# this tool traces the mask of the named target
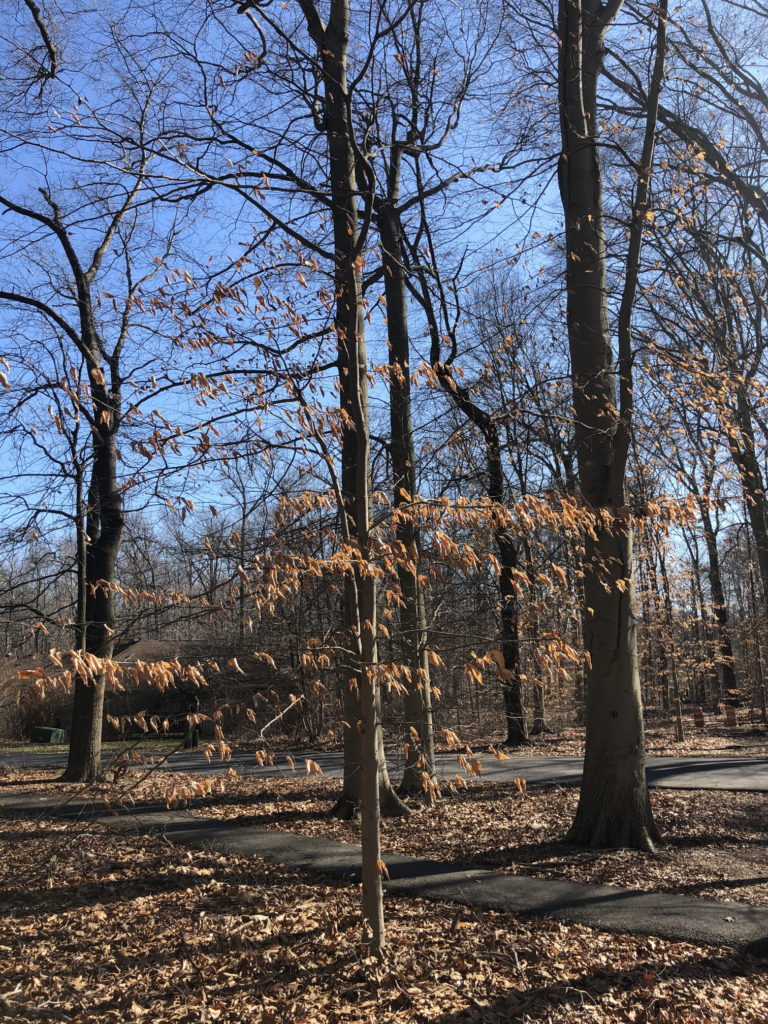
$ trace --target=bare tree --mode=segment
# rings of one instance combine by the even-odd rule
[[[58,89],[57,103],[70,105],[71,118],[55,126],[33,98],[18,105],[4,126],[0,154],[6,168],[23,169],[12,192],[10,182],[1,194],[6,282],[0,293],[4,314],[5,352],[20,377],[20,400],[26,387],[34,399],[49,396],[60,433],[87,435],[87,455],[70,451],[69,462],[75,483],[71,511],[79,563],[75,636],[77,644],[98,659],[111,656],[115,626],[116,565],[124,523],[124,483],[121,478],[119,443],[127,418],[136,420],[141,402],[136,368],[151,360],[130,350],[144,323],[142,293],[161,267],[175,236],[172,216],[163,224],[164,241],[159,242],[151,216],[144,216],[155,198],[148,184],[150,153],[148,142],[154,100],[151,82],[134,80],[132,91],[124,89],[128,71],[119,54],[112,65],[99,68],[106,82],[98,100],[88,101],[57,74],[48,87]],[[78,674],[75,685],[68,778],[86,781],[99,775],[104,683],[100,675],[93,686]],[[23,347],[8,330],[15,320],[23,321],[34,352]],[[49,360],[51,336],[63,354],[57,367]],[[131,400],[126,403],[126,387],[130,385]]]

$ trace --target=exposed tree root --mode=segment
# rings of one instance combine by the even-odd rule
[[[615,817],[603,814],[593,816],[578,813],[565,838],[566,842],[576,845],[594,848],[620,849],[625,848],[637,850],[653,856],[658,856],[656,845],[660,837],[652,819],[642,816],[632,821],[620,821]]]
[[[532,724],[532,725],[529,731],[529,736],[552,735],[555,731],[545,723],[540,722]]]
[[[411,814],[411,810],[392,787],[390,786],[380,791],[379,797],[380,801],[380,811],[381,817],[392,818],[401,817],[405,817]]]
[[[514,735],[508,735],[504,741],[503,740],[502,746],[512,748],[530,746],[532,742],[528,736]]]
[[[360,805],[359,800],[355,800],[342,795],[331,808],[328,815],[338,820],[360,820]]]
[[[413,812],[391,786],[380,791],[379,797],[380,801],[380,817],[390,818],[405,817]],[[329,816],[339,820],[360,820],[360,799],[342,795],[329,810]]]

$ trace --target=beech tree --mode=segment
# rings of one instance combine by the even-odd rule
[[[755,544],[763,602],[768,603],[768,515],[762,454],[766,437],[761,410],[764,399],[763,373],[766,351],[764,332],[766,304],[763,244],[766,226],[739,203],[734,212],[730,190],[686,178],[688,185],[685,207],[674,216],[680,232],[676,246],[668,245],[664,257],[676,271],[669,286],[649,308],[656,331],[658,357],[671,371],[670,391],[687,387],[687,400],[699,417],[714,418],[721,445],[728,451],[738,475]],[[703,511],[705,536],[710,531]],[[705,457],[710,440],[699,457]]]
[[[325,203],[331,221],[333,298],[333,327],[336,343],[341,421],[341,529],[350,564],[344,575],[345,697],[345,778],[340,810],[349,814],[359,803],[361,815],[363,910],[373,950],[380,952],[385,942],[379,820],[382,799],[403,812],[388,781],[382,738],[380,679],[378,673],[376,580],[371,543],[370,437],[364,303],[362,277],[363,253],[372,214],[373,177],[365,153],[359,146],[351,110],[350,55],[351,12],[347,0],[333,0],[326,19],[311,0],[296,0],[312,50],[308,69],[314,80],[313,98],[318,108],[312,108],[324,146],[328,184]],[[259,9],[259,17],[307,68],[303,44],[294,37],[299,25],[288,26],[266,9]],[[390,30],[390,17],[379,10],[373,39]],[[258,5],[244,4],[246,12]]]
[[[18,95],[24,82],[6,80],[4,95],[16,94],[18,102],[4,126],[0,150],[6,180],[0,197],[6,275],[0,298],[4,313],[5,353],[19,375],[19,388],[31,387],[32,396],[53,396],[51,417],[60,434],[72,437],[73,423],[87,439],[87,454],[71,453],[70,463],[75,483],[71,512],[79,565],[74,635],[76,645],[99,660],[111,656],[115,626],[115,588],[117,559],[124,525],[124,488],[119,467],[119,440],[128,414],[135,419],[140,405],[126,398],[126,385],[135,385],[136,360],[126,356],[143,317],[142,290],[159,270],[175,236],[172,218],[163,226],[165,240],[160,244],[151,218],[141,216],[150,199],[148,176],[152,114],[152,83],[135,79],[133,91],[123,90],[129,70],[118,55],[113,64],[100,66],[104,89],[93,102],[82,95],[88,82],[78,79],[54,45],[52,32],[35,5],[29,5],[50,61],[42,76],[47,92]],[[67,779],[87,782],[100,774],[104,679],[88,680],[76,675]],[[23,317],[34,352],[15,342],[8,328]],[[112,41],[113,25],[94,27],[93,45]],[[61,355],[57,365],[46,359],[52,336]],[[53,103],[68,111],[66,120]]]
[[[42,205],[34,207],[15,202],[7,196],[0,196],[1,206],[27,224],[26,232],[42,229],[43,237],[58,243],[71,275],[75,319],[57,307],[55,298],[42,298],[40,292],[28,293],[13,289],[0,291],[0,300],[18,307],[27,307],[67,337],[83,360],[89,376],[82,394],[72,393],[74,414],[86,418],[91,431],[90,476],[85,504],[85,521],[78,524],[78,534],[85,534],[85,603],[82,627],[83,647],[87,652],[101,658],[111,656],[115,620],[113,584],[117,556],[124,523],[123,500],[117,473],[117,434],[124,414],[120,356],[127,330],[119,331],[115,344],[108,349],[98,326],[94,282],[119,226],[133,204],[140,188],[137,183],[122,199],[92,255],[83,261],[77,252],[65,212],[47,189],[41,189]],[[70,746],[70,758],[65,778],[75,781],[88,781],[100,775],[104,684],[90,685],[78,677],[75,685]]]
[[[560,109],[562,150],[558,173],[564,215],[568,335],[572,370],[575,437],[581,496],[594,514],[594,525],[585,537],[584,580],[584,641],[588,659],[586,674],[586,750],[579,804],[568,838],[580,844],[630,846],[652,851],[656,835],[646,789],[642,708],[638,671],[631,514],[626,498],[626,466],[632,427],[632,320],[644,226],[647,218],[655,139],[657,107],[664,74],[666,8],[658,10],[656,48],[642,152],[637,162],[625,279],[618,316],[618,359],[615,367],[609,320],[598,101],[598,88],[604,57],[605,39],[622,6],[621,0],[560,0],[558,20]]]
[[[727,691],[736,691],[737,685],[731,629],[725,595],[718,540],[723,499],[723,485],[728,481],[728,470],[723,464],[723,433],[706,409],[692,405],[689,391],[683,401],[678,402],[678,416],[689,443],[686,449],[681,445],[675,453],[678,474],[696,500],[707,557],[707,575],[709,584],[711,608],[717,636],[714,679],[716,683],[714,694],[714,704]]]
[[[499,666],[502,681],[507,729],[505,743],[511,746],[519,746],[528,742],[528,731],[522,693],[520,639],[519,584],[516,578],[520,571],[519,543],[504,518],[508,497],[505,479],[501,419],[482,406],[454,370],[458,349],[456,333],[446,321],[444,296],[442,314],[435,309],[430,294],[430,284],[425,273],[417,269],[413,275],[421,284],[419,299],[427,314],[431,340],[430,363],[443,391],[461,413],[480,433],[483,445],[485,490],[488,498],[502,513],[494,530],[494,538],[499,561],[500,625],[500,641],[503,664]],[[431,266],[435,267],[436,255],[427,230]],[[443,353],[443,340],[450,339],[450,351]]]
[[[679,462],[677,483],[699,506],[725,689],[737,679],[713,509],[725,450],[738,469],[752,535],[739,575],[739,600],[756,619],[755,581],[768,604],[768,509],[765,498],[765,396],[749,375],[763,376],[764,295],[760,160],[728,166],[698,107],[661,103],[666,57],[666,4],[639,11],[640,32],[652,27],[648,76],[618,51],[604,70],[606,41],[623,12],[622,0],[559,0],[557,31],[559,104],[532,105],[506,155],[492,162],[486,113],[463,120],[467,103],[507,89],[496,47],[504,18],[490,10],[452,14],[420,0],[355,7],[346,0],[214,0],[169,28],[162,5],[142,4],[141,19],[183,69],[156,109],[148,80],[134,88],[135,61],[122,68],[117,99],[105,114],[61,76],[66,64],[36,5],[26,2],[36,57],[30,98],[59,85],[75,128],[40,107],[17,114],[1,151],[6,167],[25,172],[0,195],[9,283],[0,291],[7,340],[21,322],[38,359],[8,340],[8,403],[20,402],[15,374],[25,373],[26,403],[50,397],[76,541],[75,645],[108,671],[116,632],[135,619],[115,605],[127,493],[136,486],[151,505],[149,475],[131,470],[155,458],[185,481],[171,499],[176,565],[156,566],[153,514],[140,544],[138,523],[131,578],[151,592],[177,579],[183,614],[155,604],[148,617],[157,633],[222,612],[213,630],[244,646],[253,610],[273,618],[271,640],[290,621],[296,635],[273,640],[297,673],[318,667],[341,680],[345,777],[336,815],[362,817],[364,914],[374,952],[385,946],[379,816],[409,813],[388,777],[382,733],[382,687],[390,683],[405,699],[406,793],[434,792],[430,654],[440,630],[430,631],[428,577],[448,567],[433,609],[445,600],[457,670],[476,683],[497,666],[505,699],[508,743],[527,742],[524,685],[532,674],[553,677],[585,647],[587,744],[582,791],[569,838],[578,843],[653,849],[657,837],[646,791],[633,544],[640,516],[646,620],[657,629],[652,656],[664,703],[680,708],[685,679],[700,679],[690,625],[704,619],[702,587],[678,571],[651,508]],[[504,202],[520,198],[515,232],[533,201],[520,185],[552,141],[536,130],[560,117],[558,181],[565,222],[565,295],[572,403],[543,397],[550,385],[541,353],[530,377],[531,409],[505,384],[503,362],[521,355],[491,343],[474,355],[465,340],[483,333],[465,296],[507,252],[485,254],[467,227],[470,191],[490,187],[485,228],[513,233]],[[718,415],[717,456],[697,448],[703,428],[684,412],[669,415],[673,430],[691,426],[684,449],[655,473],[636,451],[638,411],[640,342],[646,361],[658,357],[693,382],[697,413]],[[677,137],[666,148],[720,204],[716,227],[680,215],[668,221],[687,238],[681,252],[657,233],[652,261],[641,262],[645,235],[659,219],[651,186],[658,126]],[[69,777],[87,779],[98,774],[104,678],[78,678]],[[725,82],[750,102],[743,135],[760,151],[762,94],[710,16],[707,29],[728,66]],[[197,254],[168,273],[151,301],[145,291],[174,246],[172,213],[199,199],[189,230]],[[708,104],[726,101],[706,51],[682,33],[673,58],[709,83]],[[290,483],[259,492],[254,462],[283,446],[298,459]],[[161,318],[184,370],[185,399],[169,412],[160,399],[176,382],[155,327]],[[634,132],[602,122],[605,110],[624,110],[618,86],[641,110]],[[449,464],[445,478],[419,467],[419,430]],[[411,393],[423,378],[445,422],[430,423]],[[370,404],[385,384],[389,425],[372,438]],[[375,451],[388,453],[390,497],[375,497]],[[610,145],[618,183],[613,207],[604,202],[603,168]],[[688,560],[698,570],[700,536],[687,521]],[[519,244],[521,276],[531,272],[533,238]],[[550,235],[543,275],[554,279],[557,240]],[[545,729],[543,686],[535,690],[535,727]],[[132,434],[147,402],[157,402],[145,432]],[[196,486],[209,507],[190,527]],[[522,462],[541,458],[533,488]],[[502,103],[522,106],[520,81]],[[395,638],[382,629],[382,613],[399,624]],[[439,272],[450,243],[455,274]],[[214,505],[217,486],[228,492],[225,511]],[[427,338],[424,366],[418,366],[420,329]],[[131,346],[140,330],[151,336],[144,349]],[[754,549],[761,574],[744,571]],[[571,595],[547,609],[561,584]],[[614,91],[605,103],[600,82],[613,80]],[[581,603],[581,633],[568,619]],[[550,331],[561,303],[550,299]],[[395,654],[384,663],[380,637]],[[434,674],[446,670],[432,650]],[[215,424],[235,424],[226,438]]]

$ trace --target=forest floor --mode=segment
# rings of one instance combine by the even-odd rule
[[[173,1022],[281,1024],[438,1024],[522,1022],[529,1024],[649,1024],[720,1024],[724,1020],[761,1024],[768,1018],[765,964],[732,949],[613,934],[550,921],[525,922],[511,916],[412,899],[387,897],[389,945],[383,961],[371,960],[360,943],[359,887],[328,882],[250,857],[195,851],[172,845],[159,836],[126,837],[95,823],[52,820],[44,817],[0,821],[3,855],[0,872],[0,1022],[27,1024],[40,1021],[169,1024]],[[303,815],[299,791],[308,781],[280,785],[284,805]],[[272,807],[265,789],[254,795],[261,815]],[[322,798],[324,781],[309,780],[313,801]],[[466,815],[476,803],[471,792],[455,808]],[[530,811],[536,799],[529,796],[519,805]]]
[[[382,963],[369,959],[360,941],[359,887],[332,883],[250,857],[205,853],[173,846],[160,837],[124,837],[94,823],[53,821],[43,816],[0,823],[0,1024],[64,1021],[143,1022],[298,1024],[514,1022],[529,1024],[721,1024],[722,1020],[758,1024],[768,1021],[767,964],[732,949],[620,935],[547,920],[523,921],[511,916],[388,895],[389,950]],[[651,802],[665,842],[657,859],[629,851],[586,851],[560,842],[575,810],[577,787],[519,786],[471,779],[430,809],[381,824],[384,851],[507,872],[768,905],[768,804],[763,793],[653,789]],[[140,765],[113,783],[84,788],[55,782],[58,771],[4,771],[0,782],[14,792],[181,805],[197,814],[239,824],[357,842],[359,825],[327,818],[341,783],[318,776],[262,779],[224,773],[210,778],[155,770],[144,779]],[[649,753],[768,757],[768,738],[762,732],[714,727],[677,745],[668,722],[648,729]],[[542,739],[520,753],[571,756],[583,753],[583,737],[572,729]],[[489,734],[472,737],[476,752],[499,740]]]

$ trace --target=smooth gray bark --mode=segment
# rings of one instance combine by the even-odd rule
[[[431,687],[424,594],[419,582],[420,537],[418,529],[407,509],[416,491],[416,461],[413,428],[410,369],[410,346],[402,233],[396,206],[399,195],[401,151],[396,145],[390,159],[386,199],[377,204],[377,217],[382,247],[389,347],[390,441],[393,481],[393,500],[396,513],[395,539],[399,549],[397,572],[403,606],[399,614],[400,640],[409,677],[404,697],[406,762],[400,789],[403,794],[423,795],[429,803],[433,800],[435,777]]]
[[[648,147],[648,130],[638,179],[625,285],[620,312],[618,396],[607,306],[606,252],[597,112],[597,86],[602,67],[605,36],[622,5],[620,0],[603,5],[597,0],[560,0],[558,25],[560,105],[562,153],[559,166],[559,181],[566,226],[567,319],[580,492],[595,515],[593,529],[585,535],[583,634],[588,663],[586,673],[586,743],[584,773],[577,812],[569,833],[569,840],[591,846],[629,846],[652,851],[655,834],[646,788],[643,720],[637,651],[632,525],[625,494],[626,463],[632,411],[630,328],[644,211],[642,190],[650,178],[653,146]]]

